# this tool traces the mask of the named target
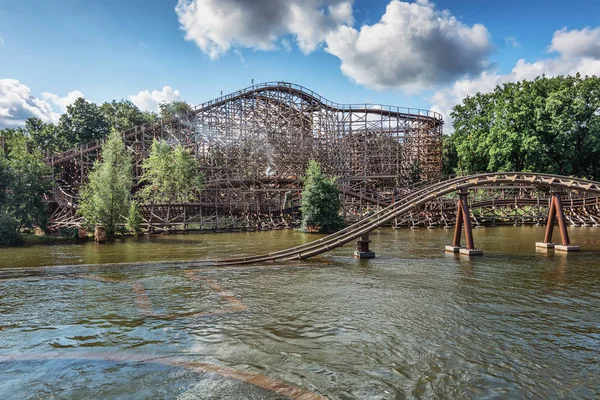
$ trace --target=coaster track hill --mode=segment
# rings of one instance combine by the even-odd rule
[[[355,221],[394,196],[413,181],[437,179],[442,175],[442,135],[443,121],[441,115],[431,111],[370,104],[343,104],[333,103],[307,88],[287,82],[271,82],[256,85],[196,106],[187,114],[132,128],[123,132],[124,143],[134,156],[134,172],[136,183],[142,172],[142,165],[154,139],[162,139],[173,145],[181,144],[197,157],[205,177],[205,188],[195,203],[142,206],[144,219],[154,226],[171,227],[198,223],[201,228],[213,229],[264,227],[272,228],[290,224],[298,210],[302,177],[310,159],[318,160],[327,174],[337,177],[342,196],[344,218],[349,221]],[[78,193],[104,142],[98,140],[47,158],[57,184],[50,198],[52,227],[78,226],[81,221],[76,214]]]

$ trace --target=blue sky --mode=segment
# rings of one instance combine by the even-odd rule
[[[450,107],[466,95],[478,90],[488,90],[499,83],[522,78],[530,79],[542,72],[551,75],[579,72],[600,74],[600,1],[585,0],[559,1],[471,0],[402,2],[393,0],[179,0],[180,10],[176,12],[177,0],[144,1],[0,0],[0,126],[17,125],[30,113],[52,121],[75,96],[82,94],[94,103],[129,97],[143,108],[152,109],[162,99],[181,98],[194,104],[249,86],[252,78],[256,82],[284,80],[304,85],[334,101],[355,103],[372,102],[419,108],[432,108],[447,114]]]

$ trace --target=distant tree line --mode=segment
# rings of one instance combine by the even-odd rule
[[[499,171],[529,171],[568,175],[600,180],[600,76],[583,77],[577,76],[540,77],[534,80],[503,84],[490,93],[481,93],[465,98],[462,103],[454,107],[451,114],[455,130],[452,136],[444,136],[444,173],[494,172]]]
[[[137,230],[141,221],[138,204],[131,196],[132,180],[131,159],[117,133],[138,125],[154,122],[159,118],[168,118],[191,111],[191,106],[182,101],[160,104],[160,114],[140,110],[129,100],[106,102],[99,105],[80,98],[69,106],[56,124],[43,122],[40,118],[27,118],[24,127],[0,129],[0,244],[9,245],[20,243],[22,229],[45,228],[48,217],[48,210],[44,198],[55,183],[49,180],[51,172],[44,162],[45,155],[60,152],[83,144],[110,136],[103,150],[103,159],[95,165],[82,193],[82,207],[79,214],[85,216],[88,226],[94,223],[107,224],[112,235],[125,223]],[[175,161],[169,160],[170,165],[187,171],[194,162],[188,152],[175,148]],[[189,190],[178,195],[177,200],[190,198]],[[192,187],[197,190],[198,186],[194,180]]]
[[[179,101],[160,104],[160,114],[141,110],[129,100],[106,102],[100,105],[88,101],[83,98],[78,98],[73,104],[69,105],[57,124],[43,122],[41,119],[32,117],[27,119],[24,127],[0,129],[0,137],[7,141],[14,137],[22,136],[26,137],[32,146],[43,152],[55,153],[75,147],[82,144],[105,138],[113,129],[121,132],[132,127],[153,122],[159,118],[165,118],[180,114],[185,114],[191,110],[191,106],[185,102]]]

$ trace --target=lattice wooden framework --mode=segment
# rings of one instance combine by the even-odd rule
[[[183,210],[203,219],[235,218],[254,222],[262,218],[280,218],[297,208],[301,178],[310,159],[317,159],[327,173],[337,177],[343,193],[344,215],[358,217],[375,204],[394,195],[397,188],[407,185],[416,179],[427,180],[441,176],[442,158],[442,116],[430,111],[368,104],[346,105],[331,102],[312,91],[292,83],[272,82],[256,85],[197,106],[189,114],[123,131],[125,143],[135,156],[135,176],[140,177],[143,159],[147,156],[153,139],[163,139],[173,144],[180,143],[192,151],[199,160],[206,179],[206,187],[192,211],[187,204]],[[48,162],[53,168],[56,180],[64,183],[75,196],[99,152],[102,143],[97,141],[49,158]],[[182,218],[182,205],[165,206],[145,211],[146,219],[154,218],[166,225],[192,222],[193,218]],[[60,216],[68,214],[57,209],[68,207],[58,196],[54,224],[62,224]]]

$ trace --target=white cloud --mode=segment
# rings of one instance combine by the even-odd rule
[[[49,99],[56,104],[67,104],[74,93],[82,96],[82,93],[78,91],[70,92],[66,97],[62,98],[57,95],[49,93],[44,93],[41,99],[32,96],[30,88],[15,79],[0,79],[0,127],[20,126],[24,124],[26,119],[30,117],[36,117],[48,123],[55,123],[59,121],[60,114],[54,111],[53,107],[47,100]]]
[[[506,44],[511,46],[515,48],[519,48],[521,47],[520,43],[516,40],[516,38],[512,36],[509,36],[505,38],[505,40]]]
[[[317,49],[324,43],[326,51],[340,59],[342,72],[358,83],[373,89],[401,89],[411,91],[433,88],[465,76],[475,75],[488,67],[487,57],[492,47],[487,29],[479,24],[469,26],[459,21],[448,11],[439,10],[428,0],[418,0],[414,3],[397,0],[391,0],[379,22],[354,29],[353,0],[179,0],[175,10],[186,39],[195,42],[201,50],[214,59],[231,50],[238,51],[243,48],[263,50],[290,49],[290,37],[294,38],[300,50],[307,54]]]
[[[4,47],[5,43],[3,38],[1,34],[0,35],[0,46],[3,47]]]
[[[459,21],[447,11],[436,10],[434,4],[424,0],[412,3],[393,0],[387,5],[385,13],[380,21],[372,25],[364,25],[358,30],[352,27],[342,26],[328,36],[326,51],[340,58],[342,72],[356,82],[374,89],[399,89],[414,91],[434,87],[466,75],[479,73],[488,66],[487,57],[491,47],[488,30],[482,25],[476,24],[470,27]]]
[[[154,90],[151,92],[147,90],[141,91],[137,94],[128,96],[131,101],[140,109],[155,112],[159,112],[159,105],[164,102],[181,101],[180,91],[174,90],[169,86],[164,86],[161,91]]]
[[[589,27],[587,27],[581,30],[573,30],[569,31],[565,28],[555,32],[548,50],[552,52],[557,52],[566,57],[583,57],[600,58],[600,26],[593,29]]]
[[[285,50],[285,51],[290,52],[291,52],[292,48],[291,45],[288,40],[284,39],[281,42],[281,44]]]
[[[179,0],[175,9],[181,27],[185,33],[185,38],[196,43],[200,49],[215,60],[233,47],[239,47],[263,50],[273,50],[277,48],[276,43],[281,36],[290,35],[294,36],[300,49],[305,53],[313,52],[324,40],[328,33],[340,25],[353,23],[352,12],[352,0]]]
[[[44,101],[50,101],[60,108],[63,113],[66,111],[68,105],[70,105],[75,102],[79,98],[83,98],[84,94],[80,91],[76,90],[68,93],[66,97],[61,97],[55,94],[47,92],[42,92],[41,96]]]
[[[234,49],[233,52],[238,58],[241,63],[245,63],[245,59],[240,51],[236,49]]]
[[[442,114],[446,123],[445,131],[450,134],[453,130],[450,117],[450,112],[453,106],[460,103],[466,96],[492,91],[496,86],[509,82],[514,82],[524,80],[532,80],[542,75],[550,77],[561,75],[572,75],[579,73],[584,76],[600,75],[600,55],[589,51],[574,50],[577,48],[562,48],[562,43],[552,50],[561,51],[561,55],[557,58],[548,58],[529,63],[522,58],[517,62],[510,73],[506,74],[490,71],[484,71],[477,77],[473,79],[463,79],[456,81],[452,86],[436,91],[430,100],[432,104],[431,109]],[[563,30],[555,32],[553,40],[554,45],[557,37],[572,37],[569,32]],[[571,57],[574,55],[587,55],[579,57]]]

